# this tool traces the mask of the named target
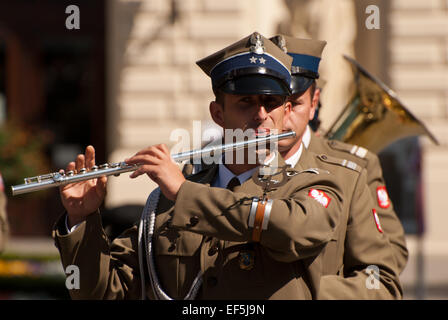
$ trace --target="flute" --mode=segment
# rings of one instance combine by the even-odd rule
[[[105,164],[98,166],[94,166],[88,171],[84,168],[75,174],[72,170],[66,173],[56,172],[32,177],[24,178],[24,184],[11,186],[13,196],[26,193],[42,190],[53,187],[62,186],[68,184],[111,175],[118,176],[122,173],[134,171],[138,169],[140,165],[129,165],[124,162]],[[212,157],[219,153],[224,153],[229,151],[241,149],[269,142],[273,142],[284,139],[296,137],[294,130],[279,134],[273,134],[255,138],[250,140],[207,147],[171,155],[172,159],[177,162],[181,162],[187,160],[202,157]]]

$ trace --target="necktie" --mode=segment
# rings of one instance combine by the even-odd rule
[[[236,176],[232,178],[229,182],[227,186],[227,190],[228,189],[232,191],[234,191],[234,188],[241,185],[241,184],[238,178]]]

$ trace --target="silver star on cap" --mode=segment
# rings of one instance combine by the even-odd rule
[[[257,62],[257,58],[253,56],[249,59],[251,63],[256,63]],[[260,59],[262,59],[261,57]]]
[[[259,61],[261,64],[265,64],[266,60],[262,57],[260,59],[259,57]]]

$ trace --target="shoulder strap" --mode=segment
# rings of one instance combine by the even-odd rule
[[[342,159],[330,156],[325,154],[320,154],[322,155],[317,155],[317,158],[324,162],[343,167],[345,167],[354,171],[361,172],[362,168],[354,162],[346,159]]]

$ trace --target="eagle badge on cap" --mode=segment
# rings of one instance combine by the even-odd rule
[[[250,51],[257,54],[263,54],[265,51],[263,40],[260,34],[256,32],[252,34],[250,38],[250,43],[252,44],[250,48]]]
[[[286,41],[284,37],[280,35],[279,37],[278,35],[278,42],[277,44],[281,50],[282,49],[286,54],[287,52]]]

